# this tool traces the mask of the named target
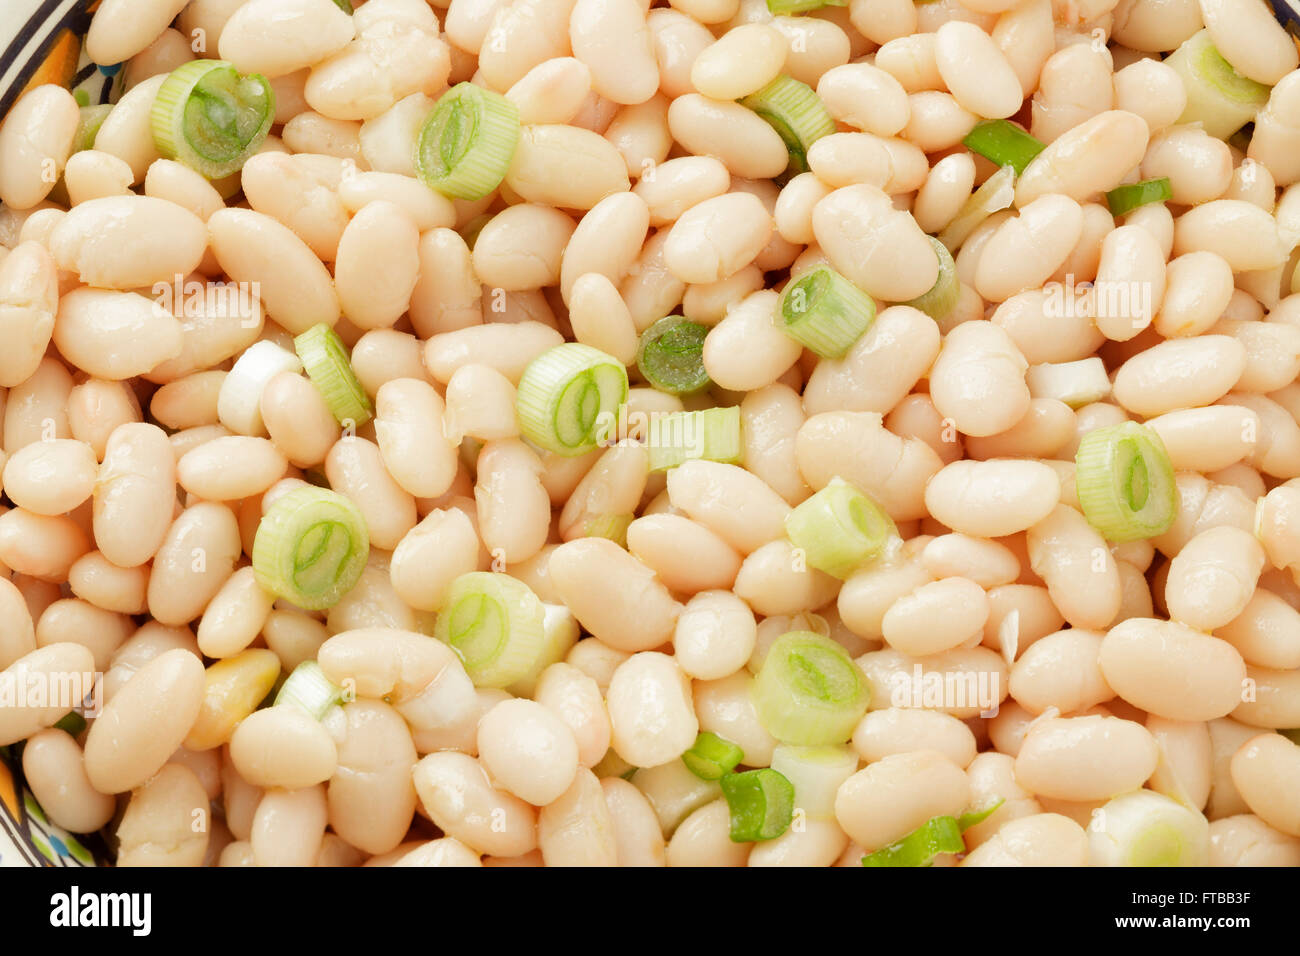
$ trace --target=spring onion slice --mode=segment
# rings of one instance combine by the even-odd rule
[[[787,535],[794,546],[803,550],[810,566],[840,579],[846,578],[856,570],[884,553],[897,532],[891,517],[868,497],[843,480],[835,477],[827,486],[806,499],[786,515],[785,524]]]
[[[489,195],[501,184],[510,166],[519,139],[520,127],[517,107],[502,95],[467,82],[461,82],[442,95],[421,127],[416,146],[415,165],[419,178],[431,188],[449,197],[476,200]]]
[[[1171,181],[1165,177],[1119,186],[1106,193],[1107,204],[1113,217],[1120,217],[1143,205],[1156,202],[1166,202],[1172,199]]]
[[[871,297],[829,266],[818,266],[787,284],[781,295],[779,306],[783,332],[822,357],[836,359],[843,357],[874,321],[877,307]]]
[[[151,124],[155,145],[164,157],[180,161],[210,179],[226,177],[241,169],[246,159],[258,149],[267,136],[274,119],[274,95],[267,78],[259,74],[240,74],[230,63],[219,60],[194,60],[174,70],[160,88],[151,111]]]
[[[739,407],[731,406],[692,411],[667,413],[650,419],[647,436],[649,467],[651,472],[665,471],[678,466],[687,460],[700,459],[728,463],[739,463],[744,454]]]
[[[629,512],[618,514],[604,514],[592,517],[585,522],[582,536],[607,538],[625,548],[626,542],[627,530],[635,516]]]
[[[983,822],[1001,807],[1005,801],[1004,797],[998,799],[983,809],[967,811],[957,818],[958,827],[963,832]]]
[[[790,159],[785,175],[792,175],[808,171],[806,152],[815,141],[836,131],[835,123],[824,103],[811,87],[783,73],[766,86],[738,101],[744,106],[757,113],[778,133],[786,146]]]
[[[1088,826],[1088,861],[1090,866],[1171,867],[1207,866],[1209,862],[1210,838],[1208,822],[1202,814],[1162,794],[1149,790],[1138,790],[1114,798],[1093,813]]]
[[[863,674],[842,646],[829,638],[811,631],[793,631],[779,637],[770,648],[753,686],[753,703],[761,723],[779,742],[805,746],[841,744],[847,740],[867,708],[870,694]]]
[[[303,366],[299,357],[271,340],[265,339],[254,343],[239,356],[223,381],[218,392],[217,414],[220,423],[238,434],[253,436],[264,434],[265,428],[260,409],[260,398],[267,383],[281,372],[299,372]]]
[[[1088,358],[1069,362],[1039,364],[1030,366],[1026,373],[1026,381],[1032,398],[1052,399],[1060,401],[1074,409],[1102,400],[1111,393],[1111,384],[1102,359],[1096,355]]]
[[[74,710],[70,712],[53,725],[54,728],[62,730],[74,737],[78,736],[87,726],[87,722],[83,716]]]
[[[768,768],[724,774],[719,781],[730,811],[730,838],[732,842],[755,842],[775,839],[788,829],[793,816],[794,787],[781,773]]]
[[[352,14],[354,11],[352,6],[349,0],[332,0],[336,5],[347,14]]]
[[[859,755],[848,746],[823,746],[809,747],[781,744],[773,749],[770,767],[782,774],[794,785],[796,804],[809,820],[834,820],[834,803],[839,787],[858,770]]]
[[[110,104],[91,106],[81,106],[79,113],[79,119],[72,147],[72,152],[77,152],[92,149],[98,132],[104,120],[114,107]]]
[[[811,11],[829,6],[848,6],[847,0],[767,0],[768,9],[775,16],[784,16]]]
[[[979,187],[966,202],[958,213],[938,236],[939,241],[951,252],[955,252],[977,227],[987,218],[997,212],[1010,207],[1015,197],[1015,169],[1010,166],[1004,166]]]
[[[960,286],[952,256],[945,245],[934,237],[927,237],[932,245],[939,262],[939,271],[935,284],[924,294],[904,304],[911,306],[927,314],[937,322],[942,322],[951,313],[959,298]]]
[[[545,610],[541,601],[524,582],[503,573],[469,572],[458,577],[449,588],[447,603],[438,615],[434,636],[450,646],[460,657],[475,686],[505,688],[526,676],[546,647]]]
[[[661,391],[673,394],[688,394],[700,391],[711,383],[703,364],[702,349],[709,328],[673,314],[657,321],[641,335],[636,362],[642,374],[649,383]]]
[[[1089,523],[1109,541],[1122,542],[1144,539],[1162,534],[1174,523],[1178,508],[1178,496],[1171,460],[1159,436],[1148,427],[1132,421],[1092,430],[1083,437],[1075,456],[1077,493],[1082,510]]]
[[[744,756],[742,748],[711,732],[702,732],[697,737],[695,744],[682,755],[682,760],[693,774],[704,780],[719,780],[732,771],[740,763]]]
[[[537,682],[547,667],[564,659],[569,651],[579,640],[581,631],[576,618],[570,609],[563,605],[544,603],[543,633],[544,637],[542,646],[537,656],[525,674],[505,689],[516,697],[533,697]]]
[[[283,683],[273,701],[276,706],[285,705],[297,707],[319,721],[334,707],[344,700],[344,689],[333,683],[325,675],[315,660],[305,660],[298,665]]]
[[[306,610],[321,610],[331,607],[355,585],[365,567],[369,552],[368,532],[362,513],[349,499],[335,492],[315,487],[301,487],[278,497],[263,516],[256,531],[252,555],[252,563],[258,582],[269,591]]]
[[[862,862],[863,867],[925,867],[931,865],[935,857],[945,853],[959,853],[964,851],[965,847],[958,821],[950,816],[939,816],[933,818],[897,842],[863,857]]]
[[[294,338],[294,346],[308,376],[325,401],[331,412],[341,425],[359,427],[372,418],[372,405],[352,368],[346,347],[335,331],[321,322]]]
[[[1182,124],[1200,123],[1208,135],[1225,140],[1253,118],[1268,100],[1270,88],[1238,74],[1214,46],[1208,30],[1203,29],[1186,40],[1162,62],[1178,72],[1186,91],[1186,106],[1178,122]]]
[[[568,343],[552,348],[536,358],[525,369],[517,390],[516,403],[521,434],[538,447],[566,457],[581,455],[597,447],[616,421],[618,409],[627,400],[628,382],[626,368],[615,358],[594,348],[577,343]]]
[[[1029,163],[1045,148],[1045,144],[1006,119],[991,119],[977,123],[962,141],[963,145],[1001,167],[1012,166],[1018,176],[1022,174]]]

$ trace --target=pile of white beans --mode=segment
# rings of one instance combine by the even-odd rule
[[[1004,801],[941,865],[1089,865],[1111,801],[1161,794],[1201,821],[1200,863],[1300,866],[1300,747],[1275,730],[1300,727],[1300,295],[1291,294],[1300,212],[1300,83],[1296,49],[1259,0],[857,0],[795,16],[773,16],[763,0],[366,0],[350,17],[330,0],[102,0],[86,42],[97,63],[125,62],[125,91],[88,150],[70,154],[79,108],[70,92],[47,85],[24,94],[0,127],[0,466],[0,665],[11,680],[103,671],[104,709],[78,737],[52,727],[67,707],[0,706],[0,744],[20,743],[27,779],[52,821],[76,833],[108,830],[120,865],[853,865],[934,818]],[[539,451],[519,438],[514,389],[531,359],[573,339],[633,365],[640,331],[674,311],[710,327],[703,351],[712,390],[683,400],[632,380],[632,414],[739,405],[744,467],[700,460],[648,475],[646,446],[630,441],[572,458]],[[847,648],[873,691],[842,772],[796,793],[797,823],[774,841],[733,844],[719,784],[694,777],[678,758],[706,730],[741,746],[748,769],[782,759],[749,698],[767,647],[789,630],[819,630]],[[584,632],[564,658],[515,691],[474,688],[450,649],[427,636],[452,580],[474,569],[513,574]],[[273,132],[239,174],[215,183],[156,153],[148,114],[165,73],[201,54],[269,77],[276,99]],[[358,585],[328,612],[304,612],[263,590],[248,563],[267,504],[310,478],[348,496],[365,516],[372,552]],[[1154,539],[1109,545],[1080,513],[1072,462],[1082,434],[1130,419],[1151,424],[1177,469],[1177,520]],[[441,91],[466,80],[506,95],[525,124],[505,183],[483,201],[447,200],[414,177],[413,140]],[[978,119],[1014,117],[1047,146],[1006,209],[982,221],[955,255],[961,296],[943,325],[905,304],[936,281],[931,244],[995,167],[960,145]],[[802,565],[782,526],[791,508],[838,476],[866,492],[896,520],[902,549],[841,581]],[[231,365],[260,341],[281,345],[321,321],[340,334],[377,417],[346,433],[298,367],[265,376],[253,412],[222,401]],[[1187,94],[1161,56],[1204,27],[1237,70],[1274,88],[1248,153],[1178,121]],[[820,360],[781,331],[775,308],[784,281],[828,262],[882,305],[875,323],[842,360]],[[784,72],[816,89],[839,127],[808,151],[809,171],[777,186],[789,156],[774,128],[737,101]],[[321,723],[288,706],[257,708],[276,677],[311,659],[357,696]],[[983,681],[994,700],[894,706],[897,680],[913,676]],[[1114,220],[1101,194],[1123,183],[1165,176],[1174,196]],[[1077,283],[1134,282],[1150,296],[1098,321]],[[1072,363],[1088,363],[1106,394],[1081,404],[1061,400]],[[592,517],[631,513],[626,546],[584,534]],[[258,290],[244,310],[228,308],[233,288]],[[155,282],[183,292],[159,309]]]

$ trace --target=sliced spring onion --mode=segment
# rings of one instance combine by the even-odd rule
[[[1106,193],[1107,203],[1112,216],[1118,218],[1143,205],[1158,202],[1166,202],[1172,200],[1172,190],[1170,180],[1165,177],[1119,186]]]
[[[260,520],[254,539],[252,562],[258,582],[269,591],[304,609],[319,610],[331,607],[355,585],[365,567],[369,552],[368,532],[362,513],[349,499],[335,492],[317,487],[301,487],[276,499]]]
[[[1017,175],[1022,174],[1029,163],[1045,148],[1045,144],[1006,119],[990,119],[976,124],[963,140],[963,145],[1001,167],[1011,166]]]
[[[180,161],[210,179],[226,177],[239,170],[265,139],[274,120],[274,96],[268,80],[260,74],[240,74],[230,63],[219,60],[194,60],[174,70],[160,87],[152,108],[151,123],[155,145],[164,157]]]
[[[584,525],[583,536],[590,537],[602,537],[613,541],[622,547],[626,547],[627,530],[635,516],[629,512],[619,514],[603,514],[588,519]]]
[[[434,636],[448,644],[460,657],[471,680],[479,687],[507,687],[526,676],[546,648],[545,609],[535,593],[524,582],[503,573],[469,572],[455,579],[449,589],[447,602],[438,615]]]
[[[704,340],[709,330],[705,326],[690,321],[681,316],[673,315],[656,321],[641,335],[636,362],[641,373],[650,384],[661,391],[673,394],[688,394],[700,391],[710,384],[710,378],[704,368],[702,353]]]
[[[526,674],[506,688],[512,695],[522,697],[533,697],[537,681],[547,667],[564,659],[568,652],[580,638],[580,628],[572,612],[564,605],[544,603],[544,618],[543,622],[544,638],[542,649]]]
[[[752,697],[760,722],[779,742],[805,746],[835,745],[846,742],[868,706],[869,691],[862,672],[841,645],[812,631],[793,631],[778,638],[770,648],[755,681]]]
[[[321,322],[294,338],[295,349],[308,376],[325,401],[337,421],[345,427],[350,424],[355,428],[366,423],[372,416],[372,405],[352,368],[347,350],[335,330]]]
[[[1001,807],[1006,799],[999,798],[987,806],[979,810],[973,810],[965,812],[957,818],[958,827],[963,832],[983,822]]]
[[[260,409],[260,397],[267,383],[282,371],[297,372],[303,368],[300,358],[269,339],[254,343],[239,356],[219,388],[217,409],[219,422],[237,434],[255,436],[266,433]]]
[[[695,744],[682,755],[682,760],[690,771],[702,780],[719,780],[732,771],[742,760],[744,756],[743,748],[710,732],[702,732],[697,737]]]
[[[517,388],[516,404],[521,432],[533,445],[566,457],[581,455],[595,448],[616,422],[618,409],[627,400],[628,382],[626,368],[615,358],[594,348],[577,343],[567,343],[553,348],[534,359],[525,370]]]
[[[795,547],[803,549],[810,566],[844,580],[856,570],[884,553],[897,531],[891,518],[868,497],[843,480],[835,478],[825,487],[805,500],[786,515],[785,522],[786,533]]]
[[[859,755],[849,747],[837,746],[800,747],[782,744],[774,748],[770,766],[790,780],[795,790],[795,802],[809,820],[833,820],[835,796],[840,785],[858,770]]]
[[[699,459],[728,463],[739,463],[743,455],[740,409],[736,405],[692,411],[667,413],[650,419],[647,436],[649,467],[652,472],[669,470],[688,460]]]
[[[83,716],[75,711],[71,711],[53,725],[54,728],[62,730],[74,737],[78,736],[87,726],[87,722]]]
[[[1087,359],[1057,363],[1046,363],[1030,366],[1026,373],[1026,383],[1033,398],[1057,400],[1075,409],[1101,400],[1111,393],[1111,384],[1102,359],[1095,355]]]
[[[950,816],[938,816],[931,819],[899,841],[862,857],[862,866],[867,867],[923,867],[931,865],[935,857],[945,853],[959,853],[964,851],[965,847],[958,821]]]
[[[942,323],[959,301],[960,285],[956,272],[954,260],[946,247],[936,238],[927,236],[938,258],[939,270],[935,284],[924,294],[904,304],[911,306],[927,314],[937,322]]]
[[[1251,120],[1267,101],[1271,88],[1239,75],[1215,47],[1208,30],[1203,29],[1186,40],[1162,62],[1178,73],[1186,90],[1186,106],[1178,121],[1181,124],[1200,123],[1208,135],[1225,140]]]
[[[787,830],[792,820],[794,801],[794,787],[782,774],[768,767],[739,773],[726,773],[720,780],[722,791],[730,810],[730,839],[734,842],[754,842],[775,839]]]
[[[778,133],[786,146],[790,159],[785,175],[792,175],[808,171],[806,152],[815,141],[836,131],[835,123],[824,103],[811,87],[783,73],[766,86],[740,100],[741,104],[758,114]]]
[[[315,660],[305,660],[298,665],[283,683],[274,699],[274,705],[295,706],[320,721],[333,707],[344,700],[344,689],[333,683],[325,675]]]
[[[112,103],[92,106],[81,106],[79,120],[72,147],[72,153],[93,148],[96,136],[106,117],[113,109]]]
[[[415,164],[419,178],[431,188],[449,197],[476,200],[487,196],[500,185],[510,166],[519,139],[520,127],[517,107],[502,95],[467,82],[461,82],[442,95],[422,125],[416,145]]]
[[[1093,814],[1088,825],[1088,863],[1092,866],[1161,867],[1208,866],[1210,846],[1209,824],[1202,814],[1164,795],[1148,790],[1138,790],[1112,799]]]
[[[830,6],[847,6],[847,0],[767,0],[768,9],[774,16],[787,16],[793,14],[802,13]]]
[[[1091,525],[1108,540],[1121,543],[1161,535],[1173,524],[1178,512],[1178,496],[1171,460],[1159,436],[1149,427],[1133,422],[1125,422],[1117,425],[1102,427],[1085,434],[1075,455],[1077,494],[1083,513]]]
[[[849,280],[828,266],[817,266],[786,285],[781,295],[779,309],[785,333],[822,357],[836,359],[843,357],[875,320],[876,306],[873,299]]]
[[[1010,207],[1015,197],[1015,169],[1010,166],[1004,166],[977,189],[938,236],[939,241],[951,252],[955,252],[984,220],[995,213]]]
[[[336,5],[347,14],[352,14],[354,11],[352,6],[349,0],[332,0]]]

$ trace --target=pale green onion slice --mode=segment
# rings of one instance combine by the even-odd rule
[[[787,147],[790,161],[784,175],[792,175],[808,171],[806,155],[809,148],[817,140],[836,131],[835,123],[824,103],[810,86],[783,74],[761,89],[741,99],[740,103],[756,113],[776,131]]]
[[[220,423],[238,434],[254,436],[264,434],[265,430],[260,408],[260,398],[267,383],[281,372],[298,372],[303,366],[296,354],[283,348],[274,341],[264,339],[254,343],[241,354],[223,380],[218,393],[217,414]]]
[[[1186,40],[1162,62],[1179,74],[1186,91],[1186,106],[1178,121],[1182,124],[1200,123],[1208,135],[1225,140],[1254,118],[1256,114],[1267,102],[1271,88],[1239,75],[1214,46],[1208,30],[1203,29]]]
[[[939,265],[938,276],[934,284],[926,293],[904,304],[911,306],[927,314],[937,322],[942,323],[952,311],[959,299],[960,285],[956,272],[954,261],[946,246],[934,237],[927,237],[935,252]]]
[[[1088,861],[1091,866],[1158,867],[1191,867],[1208,865],[1210,846],[1209,824],[1202,814],[1164,795],[1148,790],[1140,790],[1113,798],[1093,813],[1088,826]]]
[[[629,512],[618,514],[602,514],[588,519],[584,524],[582,536],[606,538],[617,543],[621,547],[626,547],[627,530],[635,516]]]
[[[461,82],[442,95],[421,128],[416,146],[415,165],[419,178],[431,188],[449,197],[471,200],[481,199],[494,191],[501,183],[509,169],[519,139],[520,127],[517,107],[504,96],[467,82]]]
[[[840,579],[846,578],[859,568],[884,554],[897,533],[894,523],[887,513],[865,495],[843,480],[835,478],[822,489],[806,499],[786,515],[785,522],[786,533],[794,546],[803,550],[810,566]]]
[[[843,357],[857,340],[869,329],[876,316],[875,302],[870,296],[829,266],[817,266],[788,283],[781,295],[779,308],[783,332],[824,358],[837,359]]]
[[[1010,166],[1004,166],[981,185],[966,202],[958,213],[940,233],[937,239],[951,252],[955,252],[981,223],[993,214],[1011,206],[1015,196],[1015,169]]]
[[[829,6],[848,6],[847,0],[767,0],[768,9],[775,16],[788,16],[794,14],[807,12]]]
[[[469,572],[455,579],[449,589],[447,602],[439,613],[435,627],[435,637],[449,645],[460,657],[469,676],[476,686],[505,688],[528,675],[546,648],[545,611],[543,604],[524,582],[503,573]]]
[[[286,705],[296,707],[319,721],[334,707],[344,701],[344,689],[329,680],[324,674],[318,663],[313,660],[305,660],[298,665],[284,682],[274,697],[274,706]]]
[[[1088,404],[1102,400],[1111,393],[1111,384],[1102,359],[1095,355],[1086,359],[1059,363],[1046,363],[1030,366],[1026,373],[1026,383],[1033,398],[1057,400],[1076,409]]]
[[[268,80],[260,74],[240,74],[230,63],[219,60],[194,60],[174,70],[161,85],[152,108],[151,125],[155,145],[164,157],[180,161],[210,179],[220,179],[240,170],[247,158],[254,154],[265,139],[274,120],[274,96]]]
[[[1143,205],[1158,202],[1166,202],[1172,200],[1172,186],[1167,176],[1155,179],[1142,181],[1117,187],[1106,193],[1108,207],[1113,217],[1119,218]]]
[[[506,688],[514,696],[533,697],[537,682],[541,675],[550,665],[563,660],[580,638],[580,628],[574,615],[566,606],[545,603],[543,624],[544,636],[542,648],[526,674]]]
[[[775,839],[789,828],[793,814],[794,788],[787,779],[775,770],[765,768],[738,773],[726,773],[719,781],[730,811],[730,839],[734,842],[755,842]]]
[[[1022,174],[1029,163],[1045,148],[1045,144],[1006,119],[992,119],[978,122],[962,141],[965,146],[1000,167],[1011,166],[1018,175]]]
[[[688,769],[699,778],[705,780],[720,780],[743,761],[744,754],[743,749],[731,742],[711,732],[702,732],[697,737],[695,744],[682,755],[682,759]]]
[[[782,744],[774,748],[770,766],[790,780],[795,790],[795,805],[810,820],[833,820],[835,796],[841,784],[857,771],[859,759],[856,752],[846,746],[819,746],[811,747]]]
[[[335,331],[321,322],[294,338],[294,347],[310,380],[319,392],[340,425],[356,427],[365,424],[372,416],[372,404],[352,369],[346,347]]]
[[[334,3],[344,12],[351,15],[354,11],[352,6],[349,0],[333,0]]]
[[[963,832],[983,822],[1001,807],[1006,800],[1003,798],[999,798],[988,805],[978,810],[967,811],[957,818],[959,829]]]
[[[700,391],[711,383],[703,364],[702,349],[709,328],[673,314],[657,321],[641,335],[636,362],[642,374],[650,384],[661,391],[673,394],[688,394]]]
[[[936,857],[945,853],[959,853],[964,851],[965,846],[957,820],[950,816],[938,816],[931,819],[899,841],[863,857],[862,862],[863,867],[929,867]]]
[[[835,745],[846,742],[868,707],[869,691],[863,674],[842,646],[831,639],[810,631],[793,631],[778,638],[769,650],[754,684],[752,697],[760,722],[779,742],[805,746]]]
[[[700,459],[732,464],[740,462],[744,451],[742,438],[740,410],[734,406],[668,413],[650,419],[647,436],[647,447],[650,472],[664,471],[678,466],[688,460]]]
[[[73,142],[72,152],[77,152],[92,149],[98,132],[104,121],[113,108],[112,103],[92,106],[81,106],[79,113],[79,120]]]
[[[524,371],[517,390],[516,403],[521,434],[538,447],[566,457],[581,455],[597,447],[613,429],[619,408],[627,399],[628,383],[626,368],[615,358],[594,348],[577,343],[567,343],[550,349],[532,361]]]
[[[1167,531],[1177,517],[1178,497],[1173,468],[1168,454],[1158,434],[1149,427],[1131,421],[1096,429],[1084,435],[1075,456],[1077,494],[1083,513],[1091,525],[1111,542],[1124,542],[1154,537]]]
[[[304,609],[319,610],[331,607],[355,585],[365,567],[369,552],[369,540],[365,521],[358,508],[344,496],[327,489],[303,486],[276,499],[261,519],[254,538],[252,562],[258,582],[269,591]]]

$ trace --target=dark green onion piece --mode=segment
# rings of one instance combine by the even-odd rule
[[[259,74],[241,74],[226,60],[194,60],[174,70],[160,87],[152,108],[151,125],[155,146],[164,157],[180,161],[210,179],[221,179],[239,171],[247,158],[254,154],[265,139],[274,120],[275,98],[267,78]]]
[[[720,784],[730,811],[730,840],[738,843],[770,840],[780,836],[788,829],[793,816],[794,787],[783,775],[776,771],[767,768],[737,773],[727,773],[721,777]]]
[[[71,711],[55,724],[54,728],[62,730],[74,737],[78,736],[87,726],[87,722],[83,716],[75,711]]]
[[[788,283],[781,295],[779,306],[783,332],[824,358],[841,359],[873,323],[876,315],[876,306],[871,297],[829,266],[818,266]]]
[[[1000,808],[1005,802],[1004,798],[998,798],[995,802],[980,810],[967,811],[957,818],[958,827],[963,832],[977,825],[985,820]]]
[[[334,3],[344,12],[350,15],[354,12],[353,8],[349,0],[333,0]]]
[[[719,780],[734,769],[743,759],[744,753],[740,747],[710,732],[701,732],[694,745],[682,755],[682,759],[689,770],[698,777],[705,780]]]
[[[1144,539],[1163,534],[1173,524],[1178,512],[1178,494],[1171,460],[1158,434],[1147,426],[1132,421],[1089,431],[1081,441],[1075,457],[1077,494],[1084,515],[1092,526],[1110,542],[1123,542]]]
[[[945,853],[959,853],[964,851],[965,847],[958,821],[950,816],[937,816],[899,841],[863,857],[862,862],[863,867],[923,867],[931,865],[935,857]]]
[[[786,75],[780,75],[765,87],[738,101],[744,106],[754,111],[779,134],[786,146],[790,159],[785,175],[792,175],[808,171],[806,153],[815,141],[836,131],[835,123],[825,105],[812,88]]]
[[[963,140],[963,145],[999,166],[1012,166],[1018,175],[1022,174],[1029,163],[1045,148],[1044,144],[1014,124],[1004,119],[993,119],[979,122]]]
[[[1172,199],[1171,181],[1166,177],[1157,178],[1117,187],[1106,194],[1107,201],[1112,217],[1120,217],[1143,205],[1156,202],[1165,202]]]
[[[703,364],[702,353],[704,340],[709,331],[707,327],[675,314],[656,321],[641,335],[636,362],[644,378],[658,390],[672,394],[688,394],[700,391],[711,383]]]
[[[421,128],[416,147],[415,164],[419,178],[436,191],[453,198],[476,200],[488,195],[499,186],[508,171],[518,142],[520,127],[517,107],[503,95],[463,81],[443,94]]]

